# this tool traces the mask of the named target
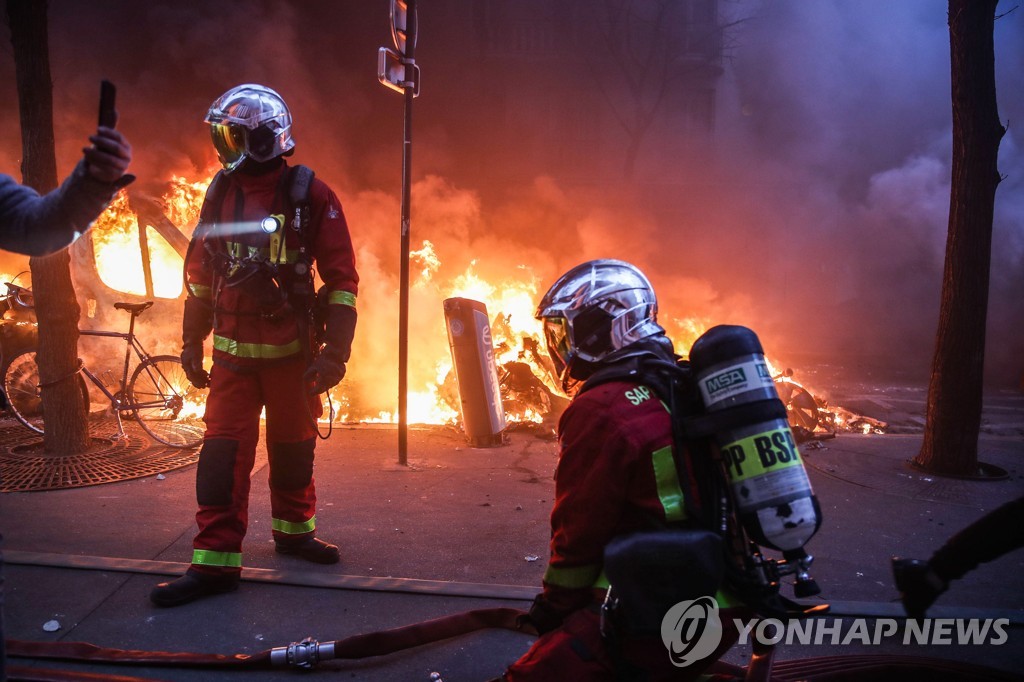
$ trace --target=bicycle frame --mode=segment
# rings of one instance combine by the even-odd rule
[[[126,309],[130,316],[129,328],[127,332],[120,332],[90,329],[79,329],[79,335],[106,338],[123,339],[126,344],[121,377],[116,392],[112,392],[97,375],[82,362],[80,371],[109,399],[119,429],[114,438],[124,438],[125,434],[122,419],[122,412],[138,412],[140,408],[155,407],[166,407],[166,402],[162,399],[156,403],[140,403],[132,393],[131,386],[135,380],[129,380],[129,372],[133,351],[138,360],[138,367],[144,367],[153,359],[135,335],[135,319],[145,308],[141,310]],[[162,379],[167,380],[155,365],[150,371],[151,376],[154,371]]]
[[[136,420],[140,426],[153,440],[171,447],[194,447],[201,442],[205,428],[199,415],[203,400],[189,383],[177,355],[151,355],[136,335],[136,318],[153,305],[151,301],[140,303],[115,303],[113,307],[130,314],[128,329],[124,332],[99,329],[79,329],[79,336],[103,338],[124,341],[125,347],[120,377],[115,380],[112,368],[91,369],[80,359],[78,368],[68,378],[76,374],[85,375],[74,377],[81,387],[83,401],[89,405],[88,381],[97,387],[109,404],[118,427],[115,439],[126,438],[122,419],[126,416]],[[44,434],[44,422],[35,344],[22,344],[12,356],[0,365],[4,391],[0,392],[8,401],[6,406],[21,423],[38,434]],[[17,401],[12,401],[7,392],[9,382],[16,390]],[[118,357],[115,352],[106,356]]]
[[[110,392],[99,377],[98,377],[83,364],[81,370],[111,402],[119,411],[125,408],[127,396],[122,395],[127,387],[133,349],[141,364],[151,357],[146,350],[137,339],[134,333],[134,329],[137,313],[132,312],[128,332],[119,332],[85,329],[79,329],[80,336],[87,336],[111,338],[119,338],[126,341],[125,356],[120,384],[122,396],[118,398],[117,394]]]

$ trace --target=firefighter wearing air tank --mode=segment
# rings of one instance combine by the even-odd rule
[[[262,409],[266,409],[266,445],[270,472],[271,526],[276,552],[324,564],[339,562],[339,548],[318,539],[313,466],[321,394],[339,383],[344,376],[356,324],[357,275],[351,239],[340,201],[331,189],[303,166],[289,166],[284,159],[293,152],[292,117],[281,95],[262,85],[244,84],[226,91],[210,108],[206,118],[222,168],[210,185],[185,263],[188,297],[184,310],[182,363],[192,384],[210,387],[205,417],[207,428],[197,470],[198,528],[190,568],[182,578],[155,587],[150,598],[159,606],[173,606],[237,588],[243,559],[242,544],[247,529],[250,476],[254,464]],[[213,366],[208,375],[203,364],[203,343],[212,332]],[[314,290],[314,269],[324,283],[318,297]]]
[[[550,556],[541,591],[527,617],[541,635],[528,652],[505,672],[503,680],[602,679],[641,679],[640,675],[674,675],[676,671],[659,636],[634,637],[614,651],[602,634],[599,610],[607,588],[604,560],[606,548],[614,539],[640,531],[691,527],[702,506],[698,491],[690,487],[696,476],[688,449],[675,450],[669,409],[638,373],[641,361],[676,365],[673,345],[656,319],[657,299],[648,279],[635,266],[616,260],[594,260],[575,267],[558,279],[541,300],[536,316],[544,323],[548,351],[571,401],[558,426],[559,458],[555,476],[555,498],[551,516]]]

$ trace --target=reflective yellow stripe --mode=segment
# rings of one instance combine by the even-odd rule
[[[192,283],[189,283],[189,289],[194,296],[207,299],[211,298],[212,294],[212,290],[210,286]]]
[[[354,308],[356,307],[356,295],[347,291],[331,291],[328,298],[328,304],[336,304],[347,305]]]
[[[715,593],[715,598],[720,608],[724,608],[744,606],[745,604],[742,600],[726,588],[721,588]]]
[[[568,568],[560,568],[549,565],[546,570],[542,582],[566,588],[584,588],[591,587],[602,571],[599,565],[590,565]]]
[[[275,359],[299,353],[301,346],[298,339],[284,345],[277,345],[239,342],[219,335],[214,335],[213,344],[214,349],[239,357],[258,359]]]
[[[271,250],[269,246],[265,248],[233,242],[226,242],[226,246],[229,256],[236,258],[257,258],[268,259],[276,263],[295,263],[298,259],[299,249],[284,249],[283,260],[277,260],[273,257],[279,256],[276,252],[272,254]]]
[[[304,522],[290,522],[275,518],[272,518],[272,530],[288,534],[298,534],[307,533],[316,529],[315,516]]]
[[[658,494],[666,516],[667,521],[680,521],[686,518],[683,493],[679,483],[671,446],[667,446],[652,453],[652,461]]]
[[[192,563],[198,565],[241,568],[242,564],[242,554],[233,552],[224,552],[209,550],[204,550],[196,549],[193,554]]]

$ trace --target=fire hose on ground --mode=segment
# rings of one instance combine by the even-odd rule
[[[243,654],[228,655],[139,651],[105,648],[86,643],[6,641],[10,657],[158,667],[219,669],[229,671],[282,669],[311,670],[324,661],[339,659],[352,660],[384,655],[489,628],[507,629],[536,636],[536,631],[522,623],[523,610],[497,607],[472,610],[389,630],[358,635],[331,642],[318,642],[311,638],[251,655]],[[962,662],[937,658],[886,654],[830,656],[774,662],[773,647],[756,647],[747,668],[717,660],[705,672],[724,678],[760,682],[798,679],[837,682],[870,679],[908,679],[922,674],[922,679],[952,679],[982,682],[1019,679],[1015,674]],[[88,682],[98,680],[110,682],[144,682],[143,678],[66,671],[44,670],[11,666],[7,670],[9,682]],[[430,679],[441,679],[435,673]]]
[[[523,611],[503,606],[468,611],[393,629],[358,635],[335,641],[319,642],[311,638],[254,654],[236,654],[232,655],[126,650],[100,647],[84,642],[32,642],[7,639],[7,653],[9,657],[134,665],[252,670],[279,668],[311,669],[324,661],[336,659],[359,659],[385,655],[399,651],[456,637],[486,628],[501,628],[535,635],[533,628],[522,623]]]
[[[320,642],[310,638],[254,654],[203,654],[184,652],[158,652],[107,648],[81,642],[38,642],[6,640],[8,658],[138,666],[218,669],[229,671],[282,669],[309,670],[327,660],[349,660],[376,657],[465,635],[483,629],[507,629],[536,637],[536,632],[521,621],[525,611],[504,606],[466,611],[402,627],[352,636],[341,640]],[[857,676],[928,671],[964,679],[1013,679],[1000,671],[948,660],[884,654],[832,656],[776,662],[773,669],[770,653],[751,660],[751,670],[767,662],[768,677],[750,676],[752,671],[717,660],[708,671],[741,679],[853,679]],[[380,591],[527,601],[536,593],[534,588],[398,578],[369,578],[356,576],[314,575],[267,569],[248,569],[246,579],[250,581],[369,591]],[[5,563],[135,573],[178,574],[185,568],[179,563],[90,556],[6,551]],[[139,682],[140,678],[60,670],[47,670],[7,665],[9,682],[66,682],[104,680],[111,682]],[[835,617],[881,618],[906,618],[900,603],[829,601],[829,607],[817,614]],[[934,607],[936,618],[1004,618],[1012,625],[1024,625],[1024,615],[1018,610],[959,607]]]

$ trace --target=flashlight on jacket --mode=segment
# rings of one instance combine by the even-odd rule
[[[261,220],[259,224],[262,231],[269,236],[269,259],[271,263],[278,263],[283,262],[286,258],[282,248],[282,240],[284,220],[284,215],[280,214],[271,214]]]
[[[262,219],[260,223],[260,227],[263,232],[267,234],[272,234],[278,231],[283,225],[283,216],[279,215],[271,215]]]

